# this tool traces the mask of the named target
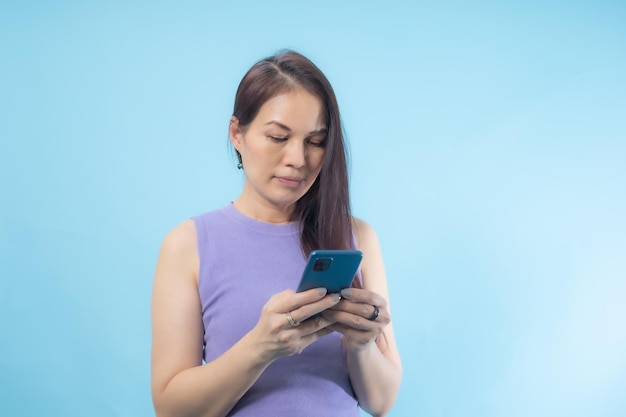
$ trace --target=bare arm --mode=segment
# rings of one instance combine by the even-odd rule
[[[258,378],[270,363],[280,357],[298,353],[315,340],[331,331],[325,327],[331,322],[321,317],[304,323],[297,327],[290,327],[284,313],[291,311],[294,319],[300,321],[335,304],[337,299],[316,289],[298,294],[288,290],[275,295],[267,302],[256,326],[220,357],[202,366],[203,327],[201,307],[197,284],[199,265],[195,227],[190,219],[172,230],[164,240],[157,264],[154,281],[152,307],[152,395],[157,416],[225,416]]]
[[[355,219],[354,225],[358,248],[364,253],[362,267],[363,289],[352,288],[341,293],[344,299],[323,316],[337,322],[329,327],[344,334],[344,338],[348,353],[348,364],[351,381],[361,407],[373,416],[383,416],[391,409],[398,392],[402,375],[402,367],[393,332],[384,264],[377,237],[373,229],[363,221]],[[379,316],[374,320],[368,320],[374,312],[374,305],[379,308]]]

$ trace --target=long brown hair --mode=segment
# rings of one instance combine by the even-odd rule
[[[245,75],[240,83],[236,94],[233,115],[238,119],[240,127],[245,131],[266,101],[276,96],[300,87],[319,98],[322,103],[327,131],[324,156],[320,173],[308,192],[297,201],[292,220],[299,222],[301,231],[301,247],[306,257],[314,249],[345,249],[353,246],[352,239],[351,214],[349,194],[347,154],[337,101],[331,85],[319,68],[304,56],[294,51],[286,50],[257,62]],[[240,163],[241,155],[236,151]]]

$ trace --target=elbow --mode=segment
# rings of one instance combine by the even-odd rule
[[[167,392],[163,392],[159,394],[152,394],[153,406],[155,413],[155,417],[197,417],[214,416],[215,414],[211,413],[206,410],[202,410],[196,407],[193,407],[183,399],[181,400],[178,396],[175,400],[173,393]]]
[[[157,392],[153,391],[152,396],[153,407],[155,412],[155,417],[182,417],[187,415],[182,413],[179,410],[176,412],[170,401],[167,400],[165,390],[160,390]]]
[[[358,404],[362,407],[361,408],[373,417],[384,417],[390,412],[394,405],[401,385],[402,373],[401,367],[398,367],[397,373],[394,376],[394,378],[390,379],[384,390],[378,391],[376,395],[369,397],[367,402]]]
[[[167,412],[167,408],[164,403],[164,395],[165,387],[158,387],[153,384],[152,391],[152,402],[156,417],[170,417],[171,414]]]
[[[168,398],[171,391],[170,386],[171,380],[164,383],[159,384],[153,381],[152,388],[152,402],[156,417],[183,417],[188,415],[181,413],[181,410],[175,410],[176,407],[173,403],[172,398]]]
[[[153,406],[155,413],[155,417],[170,417],[174,414],[168,412],[167,408],[163,402],[162,397],[162,393],[157,395],[158,394],[153,393],[152,398]]]
[[[395,401],[395,397],[392,400],[387,403],[383,404],[381,404],[377,407],[362,407],[364,411],[365,411],[373,417],[383,417],[387,415],[391,410]]]

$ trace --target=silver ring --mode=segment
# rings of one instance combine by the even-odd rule
[[[295,327],[299,325],[301,323],[295,320],[294,320],[291,314],[291,312],[287,312],[285,315],[288,322],[291,327]]]
[[[371,316],[367,318],[367,319],[371,321],[375,321],[378,317],[380,312],[379,309],[379,307],[373,304],[374,310]]]

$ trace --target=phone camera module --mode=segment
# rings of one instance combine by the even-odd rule
[[[319,258],[321,259],[317,259],[313,266],[313,271],[320,272],[322,272],[328,270],[332,262],[332,258]]]

